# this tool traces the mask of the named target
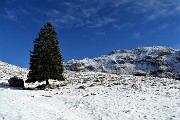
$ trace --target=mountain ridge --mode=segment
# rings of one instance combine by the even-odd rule
[[[76,71],[90,71],[101,72],[117,74],[129,74],[146,76],[146,75],[150,76],[161,77],[165,77],[177,79],[180,79],[180,50],[162,46],[142,47],[143,46],[128,50],[125,49],[121,50],[114,50],[107,55],[103,55],[100,57],[96,57],[91,59],[87,58],[85,58],[82,60],[71,60],[65,63],[65,67],[67,70]]]
[[[69,60],[70,61],[64,63],[65,70],[68,70],[78,72],[82,71],[83,72],[93,71],[94,72],[100,72],[118,74],[123,74],[141,76],[148,76],[159,77],[172,78],[180,80],[180,50],[162,46],[142,47],[143,46],[128,50],[124,49],[122,50],[114,50],[109,53],[110,54],[99,56],[101,57],[96,57],[91,59],[89,58],[85,58],[81,60],[73,60],[75,59]],[[4,79],[9,79],[10,77],[17,76],[24,79],[28,79],[27,78],[28,69],[19,67],[14,65],[10,64],[0,61],[0,77]]]

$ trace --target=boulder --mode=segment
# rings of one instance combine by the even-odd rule
[[[92,65],[90,65],[85,68],[90,71],[95,71],[95,67]]]
[[[134,74],[132,75],[137,76],[146,76],[147,73],[143,71],[137,71],[132,73]]]
[[[15,76],[15,77],[10,78],[8,81],[9,85],[12,87],[24,87],[24,83],[23,79],[21,79]]]
[[[85,64],[81,62],[74,61],[74,63],[69,66],[68,69],[72,71],[80,71],[85,67],[83,67]]]
[[[180,73],[176,74],[174,79],[179,80],[180,80]]]

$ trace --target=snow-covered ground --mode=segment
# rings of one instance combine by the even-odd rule
[[[13,88],[6,86],[7,80],[2,78],[0,81],[0,120],[143,120],[145,119],[150,120],[154,119],[159,120],[180,120],[180,81],[172,79],[151,77],[140,77],[128,75],[118,75],[96,72],[74,72],[66,71],[65,75],[67,79],[66,81],[57,82],[50,80],[50,84],[58,84],[62,86],[57,89],[37,90],[21,90]],[[26,87],[33,86],[30,84],[26,84]]]

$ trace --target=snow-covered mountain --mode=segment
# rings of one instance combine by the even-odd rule
[[[133,74],[138,76],[142,76],[149,75],[147,76],[166,77],[171,78],[180,79],[180,50],[177,50],[172,48],[160,46],[155,46],[153,47],[140,47],[130,50],[115,50],[110,53],[110,54],[95,58],[92,59],[86,58],[82,60],[71,60],[66,63],[65,62],[65,67],[67,70],[76,71],[92,71],[109,73],[122,74]]]
[[[85,72],[89,71],[96,72],[113,73],[118,74],[124,74],[140,76],[151,76],[160,77],[180,79],[180,50],[177,50],[172,48],[159,46],[154,46],[156,47],[140,47],[130,50],[115,50],[111,52],[110,53],[110,54],[95,58],[92,59],[86,58],[82,60],[71,60],[65,63],[64,64],[66,70],[77,71]],[[9,79],[10,77],[17,76],[22,78],[26,80],[28,71],[28,69],[23,68],[0,61],[0,78],[3,79]]]

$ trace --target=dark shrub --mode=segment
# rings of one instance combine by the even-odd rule
[[[9,85],[13,87],[24,87],[24,83],[23,79],[21,79],[15,76],[15,77],[10,78],[8,81]]]

